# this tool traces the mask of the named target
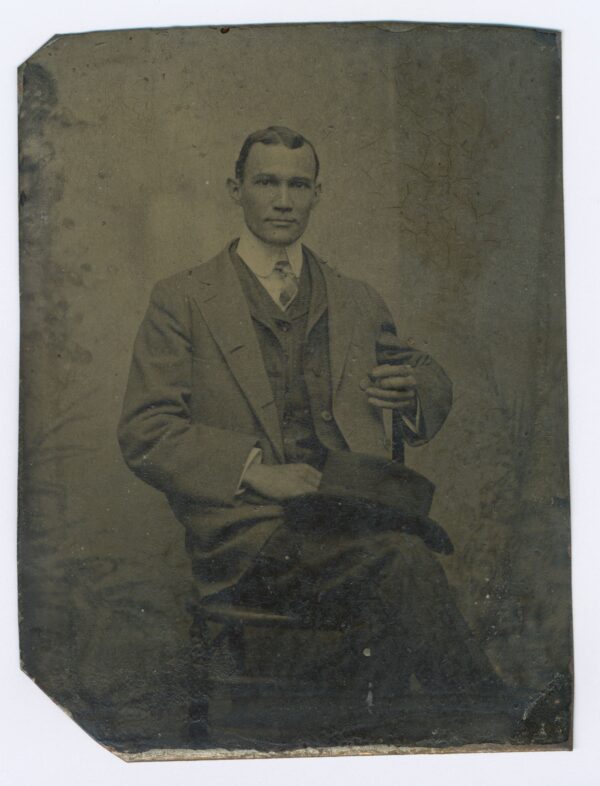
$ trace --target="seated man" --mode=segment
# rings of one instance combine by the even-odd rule
[[[303,527],[301,511],[289,503],[318,495],[323,472],[335,473],[335,456],[357,458],[356,479],[361,479],[360,462],[379,458],[383,472],[393,455],[398,460],[403,442],[419,446],[435,436],[451,406],[451,383],[435,361],[394,339],[394,324],[383,300],[369,285],[341,275],[300,242],[321,191],[318,156],[310,141],[286,127],[271,127],[251,134],[243,145],[228,187],[231,198],[242,208],[246,226],[214,259],[157,283],[137,338],[118,436],[126,462],[140,478],[165,493],[178,520],[184,525],[194,578],[196,643],[207,648],[206,620],[218,613],[248,620],[262,614],[275,623],[290,620],[310,630],[337,630],[339,643],[327,654],[313,652],[313,672],[308,657],[275,658],[269,646],[255,653],[255,672],[320,676],[323,682],[364,669],[357,695],[371,710],[388,691],[404,692],[412,679],[426,692],[460,691],[494,682],[493,671],[474,643],[451,597],[444,573],[418,533],[385,528],[363,508],[363,528],[345,527],[346,518],[332,510]],[[341,666],[345,658],[354,664],[347,673]]]

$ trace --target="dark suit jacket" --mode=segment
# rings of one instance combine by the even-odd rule
[[[248,495],[236,496],[240,475],[251,448],[261,446],[265,463],[284,462],[280,421],[248,307],[230,258],[229,246],[212,260],[159,282],[153,290],[150,304],[137,336],[119,430],[119,443],[128,466],[143,480],[166,493],[177,518],[185,525],[201,597],[234,583],[250,565],[258,550],[281,522],[281,507]],[[383,325],[392,319],[380,296],[368,285],[341,275],[305,248],[322,269],[327,292],[333,415],[350,451],[389,457],[391,448],[381,411],[368,403],[363,388],[365,379],[376,364],[375,343]],[[451,382],[435,362],[415,368],[422,414],[422,428],[418,436],[405,429],[404,438],[411,444],[424,444],[439,430],[451,406]]]

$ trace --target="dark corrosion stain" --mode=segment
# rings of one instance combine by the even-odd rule
[[[71,118],[60,105],[56,82],[52,74],[39,63],[27,62],[21,71],[22,86],[19,121],[20,127],[20,224],[21,266],[24,293],[29,289],[40,294],[35,301],[35,307],[28,310],[22,325],[22,343],[25,348],[42,345],[48,353],[74,364],[87,365],[92,361],[91,353],[74,340],[75,328],[81,321],[80,315],[72,312],[69,303],[73,290],[86,285],[87,270],[83,267],[74,270],[62,260],[54,259],[51,252],[53,234],[73,231],[76,223],[71,216],[55,218],[54,209],[63,197],[67,176],[56,156],[52,141],[54,132],[80,122]]]
[[[29,62],[24,66],[22,79],[23,87],[23,96],[20,115],[21,133],[25,136],[35,131],[39,132],[58,102],[56,84],[55,79],[45,67],[38,63]]]

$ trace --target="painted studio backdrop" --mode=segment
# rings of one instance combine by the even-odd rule
[[[555,33],[511,28],[369,24],[254,28],[141,30],[56,36],[20,68],[21,265],[22,313],[20,525],[19,540],[22,660],[25,668],[41,687],[98,738],[118,747],[132,740],[176,740],[186,722],[189,568],[182,531],[161,494],[133,477],[120,455],[116,434],[134,338],[155,281],[209,258],[240,234],[241,218],[224,190],[243,139],[252,130],[279,123],[299,130],[316,145],[321,162],[322,199],[312,218],[305,242],[342,272],[369,282],[385,297],[402,334],[442,363],[454,383],[455,407],[432,445],[407,450],[406,463],[432,479],[437,487],[433,513],[451,535],[456,552],[442,561],[462,612],[504,681],[536,698],[568,679],[571,647],[565,330],[564,315],[559,41]]]

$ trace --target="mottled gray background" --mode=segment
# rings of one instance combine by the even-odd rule
[[[155,280],[211,256],[237,234],[241,221],[223,186],[247,132],[273,123],[300,129],[317,146],[322,165],[323,196],[305,241],[343,272],[367,279],[386,297],[402,332],[441,361],[455,383],[455,407],[446,425],[430,446],[408,451],[407,461],[438,484],[434,513],[453,537],[457,553],[443,561],[461,607],[504,679],[534,695],[570,664],[570,617],[567,430],[561,183],[560,52],[557,33],[496,27],[367,24],[363,25],[121,31],[59,37],[35,53],[21,69],[22,349],[20,568],[22,657],[29,674],[97,736],[113,741],[176,735],[185,722],[186,596],[190,579],[181,530],[160,494],[133,478],[120,457],[115,434],[134,336]]]

